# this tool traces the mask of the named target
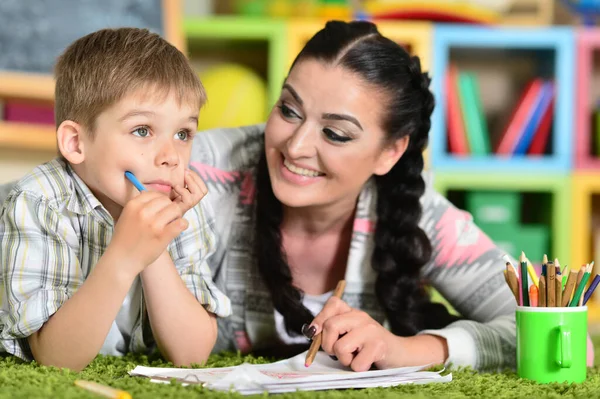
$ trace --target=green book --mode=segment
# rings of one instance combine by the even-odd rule
[[[461,72],[459,75],[459,91],[461,108],[470,149],[472,155],[486,155],[491,152],[490,139],[484,112],[480,99],[478,82],[474,74]]]

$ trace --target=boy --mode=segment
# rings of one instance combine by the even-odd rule
[[[60,157],[35,169],[15,186],[7,197],[0,212],[0,348],[26,360],[34,359],[42,364],[81,370],[100,353],[118,355],[131,351],[146,352],[155,344],[167,360],[179,365],[204,362],[215,343],[217,331],[215,316],[229,316],[230,302],[214,285],[205,259],[213,253],[215,236],[208,211],[199,202],[208,190],[198,176],[187,169],[199,111],[205,100],[204,89],[184,55],[159,36],[141,28],[102,29],[77,40],[64,51],[56,65],[55,113]],[[125,177],[125,171],[133,172],[147,189],[140,193]]]

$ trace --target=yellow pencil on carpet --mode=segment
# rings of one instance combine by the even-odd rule
[[[108,398],[115,399],[132,399],[131,395],[127,391],[120,390],[104,385],[91,381],[80,380],[76,380],[75,385],[79,387]]]

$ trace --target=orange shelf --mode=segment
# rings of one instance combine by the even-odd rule
[[[8,122],[0,122],[0,148],[7,148],[56,152],[56,136],[54,126],[50,125],[30,124],[26,123]]]
[[[54,98],[54,81],[51,75],[16,72],[0,72],[0,98],[8,98],[34,100],[48,102],[52,102]]]

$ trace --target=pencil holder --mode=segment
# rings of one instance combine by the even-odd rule
[[[517,306],[516,315],[517,350],[517,373],[519,377],[542,383],[560,382],[575,383],[583,382],[586,378],[587,312],[587,306],[567,307],[531,307]]]

